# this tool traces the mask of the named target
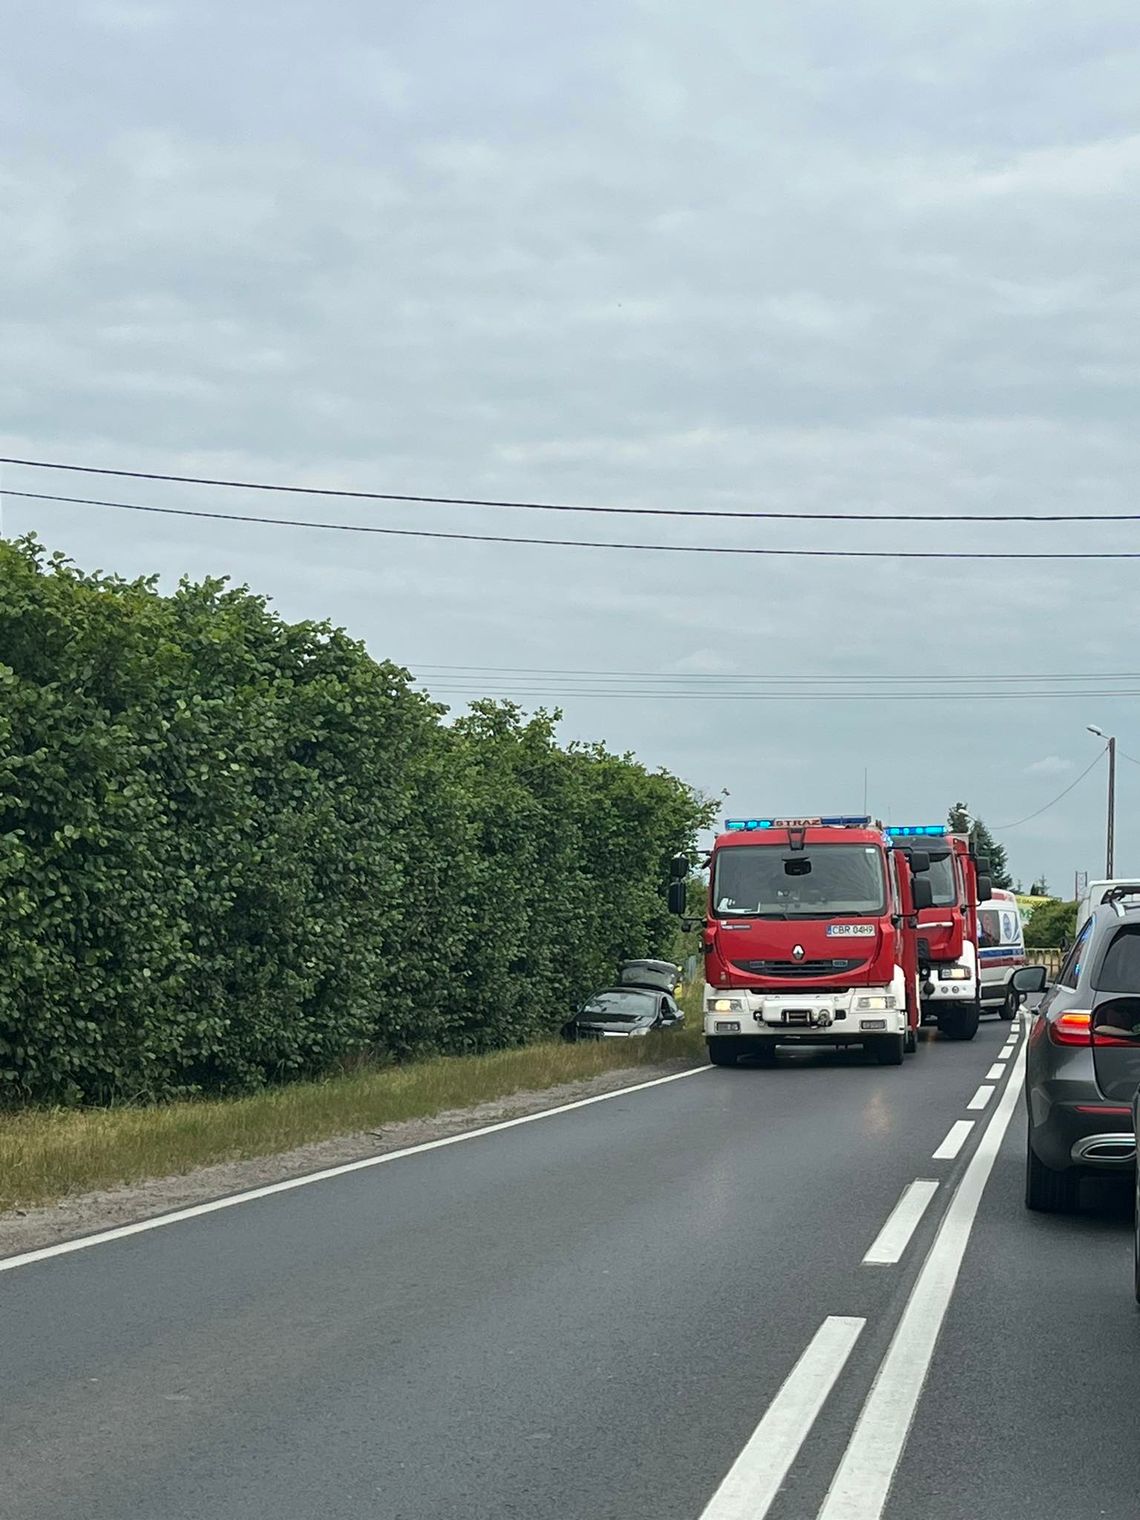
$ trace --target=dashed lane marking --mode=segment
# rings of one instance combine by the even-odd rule
[[[958,1120],[952,1125],[945,1138],[933,1154],[933,1160],[952,1160],[957,1157],[975,1125],[975,1120]]]
[[[907,1185],[898,1202],[863,1259],[864,1265],[896,1264],[901,1258],[926,1209],[937,1191],[940,1183],[934,1179],[916,1179]]]

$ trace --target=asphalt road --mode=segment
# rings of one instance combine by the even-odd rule
[[[1112,1199],[1063,1224],[1026,1215],[1020,1196],[1024,1120],[1016,1092],[1020,1051],[998,1059],[1009,1026],[987,1021],[971,1045],[927,1041],[901,1070],[808,1053],[775,1070],[712,1070],[0,1273],[0,1512],[6,1520],[449,1520],[523,1516],[530,1520],[832,1520],[1131,1515],[1140,1510],[1140,1458],[1130,1421],[1140,1383],[1128,1213]],[[919,1222],[879,1236],[902,1195],[916,1179],[931,1183],[908,1194]],[[955,1158],[933,1159],[955,1125],[972,1124]],[[863,1263],[876,1241],[887,1262]]]

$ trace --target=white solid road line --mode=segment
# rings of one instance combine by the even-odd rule
[[[975,1125],[976,1121],[972,1120],[957,1120],[951,1127],[945,1138],[933,1154],[932,1159],[939,1160],[951,1160],[956,1158]]]
[[[968,1111],[978,1111],[986,1107],[995,1090],[993,1085],[981,1084],[966,1106]]]
[[[879,1520],[915,1414],[984,1190],[1022,1091],[1023,1073],[1019,1067],[1012,1074],[968,1164],[920,1272],[891,1343],[878,1372],[817,1520]]]
[[[928,1205],[939,1187],[939,1181],[932,1179],[915,1179],[905,1188],[898,1202],[870,1248],[862,1259],[864,1264],[894,1264],[900,1260]]]
[[[866,1322],[864,1318],[829,1316],[821,1325],[774,1398],[761,1421],[701,1515],[701,1520],[763,1520],[823,1405],[840,1374]]]
[[[550,1118],[602,1102],[654,1088],[714,1069],[710,1066],[699,1066],[550,1108],[379,1155],[369,1157],[210,1201],[0,1260],[1,1272],[149,1231],[334,1178]]]
[[[1006,1069],[1000,1062],[995,1061],[986,1074],[986,1081],[998,1081],[1004,1076]]]

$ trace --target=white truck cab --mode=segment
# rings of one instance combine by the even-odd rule
[[[1102,905],[1108,893],[1114,889],[1125,887],[1132,888],[1140,896],[1140,879],[1124,877],[1089,882],[1078,902],[1074,933],[1079,932],[1093,911]]]

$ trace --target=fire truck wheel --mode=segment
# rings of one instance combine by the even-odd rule
[[[736,1066],[740,1052],[738,1041],[721,1038],[706,1040],[708,1056],[711,1063],[717,1066],[724,1067]]]
[[[881,1036],[875,1041],[873,1046],[874,1054],[878,1064],[895,1066],[903,1064],[905,1049],[905,1034]]]
[[[947,1039],[965,1041],[973,1039],[977,1031],[981,1006],[976,1002],[954,1004],[941,1010],[938,1019],[940,1033]]]
[[[905,1046],[905,1050],[907,1054],[912,1054],[916,1052],[918,1047],[917,1032],[914,1028],[908,1027],[904,1038]]]

